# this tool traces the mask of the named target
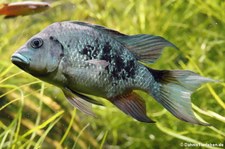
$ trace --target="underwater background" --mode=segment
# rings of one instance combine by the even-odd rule
[[[225,1],[221,0],[146,0],[126,0],[128,1],[116,0],[109,1],[101,0],[45,0],[51,4],[51,8],[41,13],[27,16],[21,16],[4,20],[4,16],[0,16],[0,148],[8,148],[12,149],[25,148],[59,148],[57,149],[65,148],[69,149],[76,148],[110,148],[114,149],[127,148],[133,149],[140,148],[166,148],[170,146],[174,148],[189,148],[195,146],[205,148],[225,148],[225,44]],[[141,123],[124,114],[109,102],[104,99],[105,107],[93,106],[93,109],[97,116],[97,118],[86,115],[75,109],[65,98],[61,90],[54,86],[43,82],[35,78],[21,70],[11,63],[11,55],[32,36],[40,31],[52,23],[67,20],[78,20],[106,26],[126,34],[150,34],[162,36],[176,45],[180,49],[165,48],[162,57],[149,67],[157,69],[180,69],[191,70],[204,76],[220,81],[216,83],[205,84],[192,95],[193,108],[200,120],[201,118],[213,126],[199,126],[184,122],[174,117],[152,98],[146,94],[142,94],[145,99],[147,106],[147,114],[156,122],[155,124]],[[4,3],[17,2],[12,0],[1,0],[0,3]]]

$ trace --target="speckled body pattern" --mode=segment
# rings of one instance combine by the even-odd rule
[[[88,95],[93,95],[98,97],[102,97],[108,100],[125,113],[142,122],[153,123],[154,121],[150,119],[147,115],[145,102],[136,90],[144,91],[151,95],[170,112],[179,119],[196,124],[205,125],[210,124],[199,121],[194,114],[191,105],[191,95],[201,84],[214,81],[212,79],[206,78],[187,70],[157,70],[144,66],[143,63],[153,63],[159,58],[164,47],[170,46],[176,49],[176,46],[163,38],[163,37],[145,34],[130,35],[126,35],[116,31],[100,26],[82,22],[74,22],[66,21],[54,23],[32,37],[19,49],[13,54],[11,59],[13,63],[25,71],[38,78],[55,85],[61,88],[68,101],[76,107],[87,114],[92,115],[91,104],[103,105],[98,101],[93,99]]]
[[[52,33],[53,35],[52,40],[57,40],[62,44],[64,51],[64,55],[59,65],[58,74],[60,79],[57,79],[57,75],[53,80],[49,81],[54,83],[54,82],[63,81],[58,84],[62,85],[67,84],[70,89],[78,91],[83,93],[90,94],[103,97],[110,98],[121,94],[132,89],[140,89],[144,90],[149,91],[150,86],[148,85],[153,84],[153,78],[147,68],[138,62],[130,51],[125,48],[121,43],[106,34],[99,32],[88,27],[70,23],[55,23],[39,33],[39,36],[45,36],[44,34]],[[93,60],[93,59],[109,61],[109,65],[105,68],[95,68],[100,66],[92,65],[85,62],[88,60]],[[63,75],[65,77],[60,77]],[[49,78],[45,81],[49,80]]]

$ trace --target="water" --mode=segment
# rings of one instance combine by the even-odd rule
[[[225,129],[224,131],[225,119],[225,106],[224,102],[225,92],[224,84],[225,72],[224,57],[225,53],[224,23],[225,13],[225,1],[206,1],[200,0],[194,1],[154,0],[150,1],[146,0],[136,0],[124,1],[116,0],[112,1],[96,0],[88,0],[84,1],[78,0],[67,1],[57,1],[49,1],[53,7],[45,12],[33,15],[8,19],[0,18],[0,148],[34,148],[40,146],[43,148],[70,148],[74,146],[77,148],[98,148],[103,144],[104,148],[164,148],[170,146],[174,148],[179,148],[186,143],[195,143],[208,144],[212,143],[224,145]],[[146,100],[148,115],[156,121],[156,124],[146,124],[138,122],[127,116],[120,111],[108,102],[103,100],[107,108],[93,106],[94,111],[97,115],[97,118],[88,116],[78,111],[75,113],[72,106],[68,103],[59,89],[51,85],[42,82],[22,71],[15,66],[11,64],[10,59],[12,53],[29,39],[33,35],[43,29],[51,23],[66,20],[76,20],[89,22],[106,26],[127,34],[134,34],[141,33],[159,35],[164,37],[175,44],[180,49],[179,51],[169,48],[165,49],[161,58],[155,63],[150,66],[157,69],[187,69],[200,73],[204,76],[222,81],[220,83],[207,85],[198,90],[192,97],[192,101],[194,104],[194,110],[206,121],[213,125],[210,127],[198,126],[183,122],[175,118],[165,110],[149,96],[143,94]]]

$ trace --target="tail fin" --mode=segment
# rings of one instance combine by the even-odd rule
[[[199,87],[204,83],[208,82],[212,82],[214,80],[207,78],[203,77],[193,72],[185,70],[172,70],[174,71],[165,70],[159,71],[161,70],[154,70],[149,68],[149,70],[153,76],[155,80],[159,86],[159,92],[153,90],[152,93],[153,97],[160,103],[170,112],[175,116],[180,119],[184,121],[196,124],[203,125],[210,125],[210,124],[199,121],[195,116],[192,109],[191,102],[191,95],[195,89],[196,90]]]

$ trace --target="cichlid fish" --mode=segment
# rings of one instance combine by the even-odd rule
[[[176,117],[184,121],[195,124],[206,125],[210,124],[199,121],[194,115],[191,104],[191,93],[202,84],[213,80],[201,76],[191,71],[185,70],[155,70],[144,65],[144,63],[153,63],[158,59],[164,47],[168,46],[176,48],[176,46],[162,37],[144,34],[132,35],[126,35],[111,29],[106,28],[98,25],[94,25],[82,22],[76,22],[66,21],[52,24],[30,39],[18,50],[12,56],[11,61],[20,68],[34,76],[44,81],[48,82],[61,88],[69,102],[79,109],[87,114],[93,115],[91,107],[91,104],[101,105],[101,103],[91,98],[90,95],[105,98],[125,113],[142,122],[152,123],[155,122],[146,115],[146,106],[144,101],[140,95],[135,90],[140,90],[149,94],[157,101]]]
[[[17,2],[6,4],[0,4],[0,15],[4,15],[6,17],[4,18],[9,18],[16,17],[22,15],[20,16],[28,15],[40,12],[47,10],[50,6],[49,3],[45,2],[37,2],[29,1],[26,1],[22,2]]]

